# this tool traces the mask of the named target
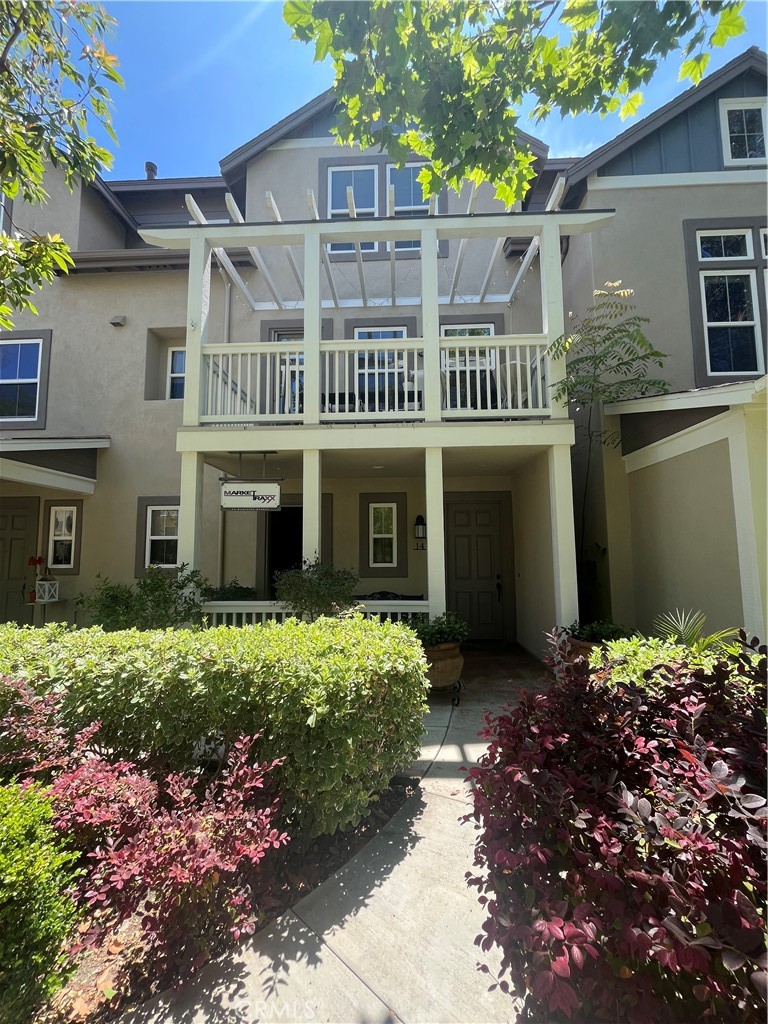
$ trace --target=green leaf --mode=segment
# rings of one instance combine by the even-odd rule
[[[692,81],[695,85],[699,84],[710,61],[710,53],[702,53],[697,56],[683,62],[680,69],[678,80],[682,81],[686,79]]]
[[[741,3],[733,7],[728,7],[721,11],[715,29],[710,38],[710,45],[720,47],[725,45],[730,38],[736,37],[746,32],[746,22],[741,13],[745,4]]]

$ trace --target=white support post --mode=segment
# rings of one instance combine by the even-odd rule
[[[181,467],[178,548],[178,564],[186,563],[190,569],[199,569],[201,562],[201,539],[202,535],[204,459],[201,452],[182,452],[181,457]]]
[[[318,424],[320,413],[320,346],[322,323],[321,282],[321,246],[320,229],[319,225],[315,227],[307,226],[305,235],[304,266],[305,293],[304,302],[304,357],[303,380],[304,424]]]
[[[437,231],[436,227],[422,228],[421,237],[422,300],[422,331],[424,342],[424,393],[423,397],[426,422],[439,422],[441,418],[442,394],[441,385],[439,309]]]
[[[540,263],[542,302],[542,330],[550,344],[564,333],[565,327],[559,227],[554,218],[544,218],[540,240]],[[549,374],[549,384],[552,385],[562,380],[565,374],[565,357],[550,361]],[[567,417],[567,402],[563,401],[557,405],[553,404],[553,411]]]
[[[190,254],[187,309],[185,371],[185,391],[183,403],[183,426],[199,426],[200,420],[203,381],[202,376],[202,346],[208,341],[211,264],[211,246],[202,235],[194,236],[190,243]]]
[[[425,507],[427,527],[427,564],[429,613],[431,617],[443,614],[446,610],[445,526],[444,517],[443,462],[441,447],[425,448]]]
[[[766,630],[759,575],[759,564],[756,539],[754,509],[746,434],[746,425],[744,412],[741,408],[738,413],[735,428],[731,427],[728,437],[731,470],[732,492],[742,605],[742,618],[744,627],[751,636],[765,637]]]
[[[303,498],[302,521],[302,556],[305,561],[312,561],[317,557],[322,557],[321,544],[321,451],[314,449],[305,449],[303,453]]]
[[[558,443],[548,448],[548,461],[551,535],[553,570],[555,624],[565,626],[578,619],[578,592],[572,491],[570,446]]]

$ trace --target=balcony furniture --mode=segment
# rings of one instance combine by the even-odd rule
[[[304,375],[303,371],[304,355],[293,355],[287,358],[282,358],[280,366],[280,377],[281,381],[279,413],[298,414],[303,414]]]
[[[365,410],[369,412],[394,412],[404,408],[404,369],[395,360],[394,353],[370,351],[366,353],[360,353],[358,357],[358,392]]]
[[[322,411],[327,412],[354,412],[357,408],[357,398],[354,392],[342,392],[340,393],[334,393],[322,394]]]

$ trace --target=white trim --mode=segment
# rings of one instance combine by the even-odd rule
[[[749,260],[753,260],[752,228],[722,228],[718,229],[697,230],[696,235],[698,261],[704,265],[714,262],[725,262],[729,263]],[[746,253],[738,256],[705,256],[701,250],[701,240],[705,237],[717,237],[721,238],[732,237],[743,237],[746,241]]]
[[[763,613],[751,483],[744,416],[740,411],[737,423],[734,417],[734,427],[728,438],[733,504],[742,606],[742,623],[750,635],[764,636],[765,625]]]
[[[64,504],[51,505],[49,511],[49,531],[47,549],[47,566],[53,570],[60,569],[73,569],[75,565],[75,548],[77,536],[77,506]],[[54,536],[53,530],[55,525],[56,512],[72,512],[72,525],[69,534],[58,538]],[[71,545],[69,563],[54,563],[53,556],[54,543],[58,541],[68,541]]]
[[[397,515],[397,502],[369,502],[368,509],[368,568],[397,568],[398,564]],[[374,511],[378,508],[388,508],[392,514],[392,532],[375,534],[374,529]],[[392,543],[392,560],[384,562],[378,562],[374,560],[374,540],[379,539],[391,539]]]
[[[766,378],[724,385],[715,385],[711,387],[692,391],[641,398],[606,404],[604,408],[605,414],[611,416],[636,413],[655,412],[663,412],[679,409],[702,408],[717,406],[730,406],[750,403],[756,394],[766,389]]]
[[[762,345],[760,343],[762,335],[759,315],[756,270],[747,268],[714,268],[710,270],[699,270],[700,287],[705,345],[707,376],[714,377],[746,373],[753,373],[757,376],[762,376],[764,372]],[[750,288],[753,311],[753,321],[709,321],[707,312],[705,288],[705,278],[745,276],[750,278],[751,284]],[[731,369],[723,371],[713,371],[710,364],[710,348],[708,332],[710,328],[752,327],[756,360],[756,370]]]
[[[760,165],[765,165],[767,157],[750,157],[736,158],[732,156],[727,115],[730,110],[760,110],[762,117],[763,138],[765,147],[766,114],[768,105],[764,97],[733,97],[719,100],[719,115],[723,161],[726,167],[736,167]]]
[[[180,396],[171,396],[171,386],[173,379],[178,378],[182,379],[186,388],[186,349],[183,345],[169,348],[168,353],[168,367],[166,377],[166,400],[183,400],[184,394]],[[185,368],[183,372],[173,371],[173,355],[178,352],[184,353],[185,359]]]
[[[588,191],[596,191],[659,187],[721,186],[727,184],[753,184],[766,185],[766,170],[742,169],[744,170],[671,173],[640,175],[599,176],[595,173],[588,176],[587,183]]]
[[[652,443],[639,450],[622,457],[628,474],[641,470],[695,450],[728,438],[735,413],[730,410]]]
[[[144,562],[145,568],[151,564],[163,568],[175,568],[179,563],[179,535],[180,505],[150,505],[146,507],[145,532],[145,543]],[[153,540],[175,540],[177,545],[177,560],[172,563],[159,563],[151,561],[151,544]],[[175,535],[165,534],[154,535],[151,530],[152,512],[166,512],[175,510],[177,517],[177,530]]]
[[[1,437],[0,442],[4,451],[41,451],[68,450],[100,448],[109,448],[111,444],[111,438],[107,437],[81,438],[30,438]]]
[[[95,480],[85,477],[18,462],[0,457],[0,477],[9,481],[71,492],[79,494],[93,494],[95,490]]]

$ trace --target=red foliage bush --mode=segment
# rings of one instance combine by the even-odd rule
[[[243,737],[235,743],[227,762],[205,788],[192,775],[172,774],[159,781],[127,760],[111,761],[106,753],[95,749],[96,724],[69,741],[57,721],[58,697],[36,695],[23,684],[6,682],[14,694],[12,709],[0,725],[1,763],[13,765],[20,777],[48,777],[55,825],[84,856],[87,870],[76,895],[94,910],[93,927],[83,936],[81,945],[94,945],[122,921],[140,911],[144,933],[152,945],[155,962],[201,963],[212,943],[228,930],[236,938],[254,931],[256,919],[247,872],[260,868],[268,852],[286,844],[289,836],[272,825],[280,801],[266,790],[267,775],[279,762],[251,764],[255,737]]]
[[[467,874],[489,916],[477,941],[486,952],[496,943],[503,952],[502,986],[523,997],[522,1020],[540,1019],[542,1012],[586,1022],[756,1021],[765,1019],[766,967],[766,740],[765,727],[766,649],[755,642],[740,656],[729,657],[709,672],[680,665],[660,666],[637,686],[610,685],[611,664],[590,677],[586,661],[559,670],[559,682],[542,696],[523,695],[517,709],[487,720],[488,751],[469,775],[474,784],[474,817],[481,828],[474,861],[481,874]]]

